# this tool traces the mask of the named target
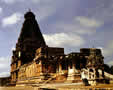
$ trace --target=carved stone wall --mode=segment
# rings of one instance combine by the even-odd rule
[[[20,67],[18,74],[19,72],[18,80],[22,80],[34,77],[40,76],[40,74],[42,70],[42,64],[41,63],[37,64],[36,62],[32,62],[28,64],[23,65],[21,68]]]

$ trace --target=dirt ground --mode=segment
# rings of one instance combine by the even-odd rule
[[[59,90],[77,90],[75,89],[80,90],[82,90],[80,89],[85,90],[113,90],[113,84],[107,84],[109,85],[103,84],[102,85],[90,86],[79,85],[71,86],[67,86],[59,87]]]
[[[45,84],[47,85],[43,85],[40,87],[35,87],[37,86],[33,87],[29,86],[17,87],[0,87],[0,90],[113,90],[113,84],[102,84],[94,86],[87,86],[81,85],[77,85],[71,84],[73,85],[69,84],[71,85],[67,84],[61,84],[63,85],[59,84],[61,85],[56,84],[58,85],[52,84]]]

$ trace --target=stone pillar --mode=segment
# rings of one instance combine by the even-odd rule
[[[12,63],[11,66],[11,73],[13,69]]]
[[[19,60],[18,63],[18,67],[22,66],[21,65],[21,60]]]
[[[73,74],[75,74],[76,69],[75,68],[75,64],[74,63],[72,64]]]
[[[90,79],[89,76],[89,68],[88,71],[88,79]]]
[[[68,65],[68,75],[67,79],[69,82],[73,82],[75,79],[75,67],[73,63],[72,66]],[[71,69],[71,67],[72,67],[72,68]]]
[[[41,64],[43,64],[41,60],[40,59],[39,66],[40,76],[40,80],[44,80],[45,77],[43,71],[43,65]]]
[[[76,64],[73,63],[73,67],[72,67],[74,71],[75,74],[78,74],[78,71],[75,67]]]
[[[96,79],[96,70],[94,68],[94,79]]]
[[[14,63],[14,71],[16,68],[16,63]]]
[[[42,67],[43,69],[42,61],[39,62],[40,68],[40,73],[42,73]]]
[[[56,73],[59,73],[59,64],[58,64],[56,69]]]
[[[13,82],[13,72],[11,75],[11,79]]]
[[[12,64],[12,70],[14,70],[14,64]]]
[[[62,67],[60,63],[59,64],[59,73],[63,72],[62,71]]]
[[[14,71],[14,81],[16,81],[16,73]]]

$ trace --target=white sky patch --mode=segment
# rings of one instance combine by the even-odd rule
[[[0,77],[5,77],[10,75],[10,67],[11,59],[8,55],[7,57],[0,57]]]
[[[2,24],[4,27],[10,25],[15,24],[21,20],[22,14],[20,13],[15,13],[10,16],[6,17],[2,20]]]
[[[1,65],[0,63],[0,69],[2,69],[6,67],[5,64],[6,63],[2,63]]]
[[[53,34],[47,35],[45,33],[44,37],[47,44],[47,45],[52,46],[65,47],[76,47],[84,44],[84,39],[79,36],[74,34],[75,35],[63,33],[55,33],[57,34]]]
[[[0,77],[6,77],[10,76],[10,72],[1,72],[0,75]]]
[[[5,68],[10,67],[10,57],[6,56],[8,57],[0,57],[0,69],[1,69]]]
[[[94,28],[92,27],[96,28],[94,27],[100,27],[103,23],[98,21],[94,19],[83,16],[79,16],[74,19],[77,21],[82,25],[87,27],[91,27]]]
[[[12,4],[16,2],[21,2],[25,0],[0,0],[3,2],[7,4]]]

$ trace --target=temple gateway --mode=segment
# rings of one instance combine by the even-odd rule
[[[13,54],[11,62],[11,84],[16,85],[25,85],[43,83],[81,83],[83,82],[81,74],[83,72],[90,85],[94,85],[104,80],[105,78],[104,72],[104,68],[103,66],[104,62],[103,60],[104,58],[102,54],[100,49],[92,48],[81,48],[79,53],[77,52],[70,52],[69,54],[65,54],[64,52],[64,48],[58,47],[48,47],[43,37],[38,24],[35,18],[35,15],[30,11],[24,15],[25,20],[22,27],[20,35],[16,44],[16,47],[14,51],[13,49]]]

